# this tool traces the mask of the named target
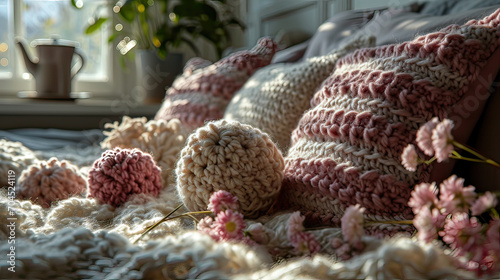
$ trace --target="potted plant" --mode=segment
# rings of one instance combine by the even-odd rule
[[[217,56],[221,57],[223,52],[230,44],[229,26],[245,27],[232,13],[227,0],[121,0],[115,4],[104,6],[111,10],[111,16],[102,16],[102,13],[96,12],[85,30],[85,34],[91,34],[106,26],[106,22],[113,21],[113,27],[112,32],[108,39],[109,43],[116,44],[116,49],[124,56],[135,56],[137,68],[137,84],[141,86],[144,97],[144,102],[161,102],[165,92],[165,87],[170,85],[178,74],[182,71],[183,61],[182,54],[171,52],[184,44],[194,51],[194,53],[199,54],[195,39],[200,38],[213,46]],[[79,1],[70,0],[74,7],[81,8]]]

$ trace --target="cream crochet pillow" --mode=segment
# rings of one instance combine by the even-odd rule
[[[338,49],[325,56],[308,58],[305,62],[294,64],[278,64],[266,67],[256,72],[233,98],[226,109],[223,119],[238,121],[260,129],[269,134],[284,153],[288,148],[292,131],[296,127],[303,112],[310,108],[310,101],[316,89],[326,77],[331,74],[338,59],[349,52],[359,48],[373,46],[375,42],[374,37],[368,37],[363,35],[347,41]]]

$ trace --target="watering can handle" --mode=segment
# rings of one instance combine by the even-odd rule
[[[81,63],[80,67],[75,71],[72,70],[71,78],[72,80],[74,76],[81,71],[85,64],[85,59],[83,54],[77,49],[75,49],[75,54],[79,56],[80,57]]]

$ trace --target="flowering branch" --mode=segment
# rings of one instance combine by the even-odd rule
[[[447,160],[448,158],[481,163],[486,163],[494,166],[500,169],[500,164],[495,161],[484,156],[472,148],[453,139],[451,132],[454,123],[449,119],[445,119],[440,123],[437,118],[434,118],[425,124],[418,130],[416,140],[418,146],[423,152],[425,154],[432,157],[431,159],[427,160],[420,158],[417,153],[414,145],[410,144],[404,149],[401,157],[403,166],[410,171],[416,171],[416,168],[419,163],[429,164],[436,160],[440,162]],[[478,158],[465,157],[458,153],[455,149],[456,148],[460,149],[469,153]]]
[[[132,243],[135,244],[146,235],[151,231],[162,223],[166,221],[175,219],[183,217],[188,217],[192,218],[195,222],[199,221],[191,215],[204,214],[210,214],[213,212],[209,211],[201,211],[184,213],[174,217],[169,217],[184,205],[182,204],[181,204],[178,206],[159,221],[144,230],[141,234],[141,235]]]

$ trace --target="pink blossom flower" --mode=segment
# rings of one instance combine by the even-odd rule
[[[218,213],[215,219],[213,226],[213,230],[219,235],[221,240],[239,240],[243,239],[244,235],[243,234],[243,230],[245,226],[242,214],[231,210],[226,210]]]
[[[432,145],[432,132],[436,126],[439,122],[438,118],[437,117],[433,118],[433,119],[421,126],[416,135],[416,139],[418,147],[427,155],[429,156],[433,156],[434,154],[434,149]]]
[[[489,226],[486,232],[487,242],[487,246],[497,258],[500,258],[500,220],[499,218],[495,218],[490,221]]]
[[[403,166],[408,170],[413,172],[416,171],[417,166],[418,164],[418,160],[419,158],[416,152],[415,146],[411,144],[409,144],[403,151],[401,157]]]
[[[230,210],[237,211],[239,206],[238,203],[237,197],[226,191],[222,190],[215,192],[211,195],[209,202],[208,209],[216,214],[222,211],[226,210]]]
[[[336,248],[335,254],[342,260],[348,260],[353,257],[353,252],[351,246],[347,243],[346,243]]]
[[[438,162],[444,161],[449,158],[453,151],[454,147],[452,143],[453,139],[451,132],[453,126],[453,122],[448,119],[444,119],[443,121],[436,125],[435,129],[433,130],[431,140],[432,138],[432,145],[435,152],[435,156]]]
[[[248,236],[257,243],[261,244],[265,244],[269,241],[269,237],[265,231],[264,226],[260,223],[254,223],[247,227],[247,228],[244,234]]]
[[[289,237],[294,235],[299,232],[303,232],[305,229],[303,225],[303,223],[305,219],[305,217],[301,215],[299,211],[295,211],[297,212],[292,213],[287,221],[288,229],[287,233]]]
[[[220,236],[215,231],[213,225],[213,221],[212,217],[208,216],[207,216],[202,219],[199,222],[197,226],[197,228],[199,231],[209,235],[210,236],[216,241],[218,241],[220,240]]]
[[[470,207],[476,198],[475,187],[472,186],[464,187],[464,178],[459,178],[455,175],[453,175],[441,183],[440,188],[440,201],[445,213],[453,213],[459,211],[467,212]]]
[[[297,255],[311,255],[318,252],[321,248],[315,237],[312,233],[308,232],[298,232],[294,234],[290,240],[291,245],[293,246]]]
[[[413,221],[414,226],[417,228],[418,240],[422,242],[429,243],[434,240],[438,239],[438,233],[443,229],[445,222],[446,216],[440,213],[439,209],[435,208],[431,209],[427,207],[423,207],[416,215]]]
[[[359,243],[361,239],[364,234],[364,230],[363,226],[364,220],[363,214],[365,210],[364,208],[361,208],[359,204],[353,206],[352,205],[347,208],[341,220],[341,227],[343,236],[345,241],[351,245]]]
[[[469,252],[477,250],[484,242],[484,236],[481,234],[482,230],[482,226],[479,222],[476,217],[469,218],[468,214],[464,213],[454,213],[451,219],[445,220],[444,230],[439,233],[443,237],[443,241],[450,245],[451,249],[454,250],[457,256],[462,256]]]
[[[213,225],[213,221],[212,217],[208,216],[205,217],[199,221],[198,226],[197,224],[197,229],[203,231],[207,229],[211,229]]]
[[[490,192],[486,192],[485,194],[481,196],[475,201],[471,207],[471,211],[472,215],[480,215],[490,209],[494,208],[497,204],[498,202],[496,196]]]
[[[435,183],[422,183],[414,187],[416,188],[411,192],[411,197],[408,203],[409,206],[412,207],[413,213],[416,214],[420,211],[420,209],[424,207],[427,208],[434,208],[438,206],[438,201],[436,191],[437,193],[437,188]]]

